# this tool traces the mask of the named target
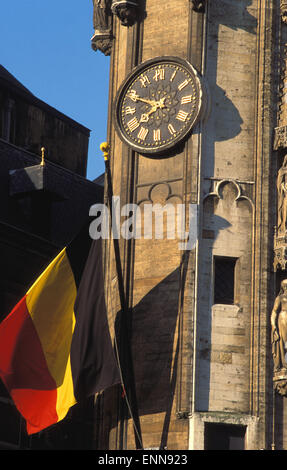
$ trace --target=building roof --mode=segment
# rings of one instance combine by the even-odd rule
[[[100,186],[104,187],[105,181],[105,173],[104,173],[100,175],[95,179],[92,181]]]
[[[0,80],[7,83],[7,86],[14,87],[16,91],[17,90],[21,90],[23,92],[33,96],[33,94],[21,83],[4,67],[0,64]]]
[[[39,108],[43,109],[48,113],[53,115],[59,119],[67,122],[73,127],[75,127],[82,131],[85,134],[89,136],[90,134],[90,129],[77,122],[38,98],[11,74],[4,66],[0,64],[0,88],[2,87],[10,90],[14,93],[19,95],[25,100]]]
[[[66,245],[86,222],[89,217],[89,210],[92,205],[103,201],[103,188],[102,186],[52,162],[46,161],[45,165],[49,173],[49,177],[55,186],[55,190],[59,189],[63,198],[56,201],[51,205],[50,222],[50,239],[55,245],[60,246]],[[17,197],[10,197],[11,176],[19,169],[30,168],[34,165],[39,165],[40,161],[40,157],[26,150],[5,141],[0,138],[0,198],[1,202],[0,209],[0,222],[17,227],[19,229],[30,232],[30,222],[25,217],[25,212]]]

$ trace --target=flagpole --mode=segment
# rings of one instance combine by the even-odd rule
[[[131,355],[130,342],[128,337],[128,331],[126,323],[128,310],[128,307],[126,299],[125,292],[120,253],[118,240],[112,233],[113,241],[117,273],[119,294],[121,307],[123,314],[121,320],[124,321],[125,344],[127,348],[129,366],[128,367],[130,380],[128,381],[128,385],[132,398],[133,405],[131,406],[126,392],[125,381],[128,378],[123,379],[117,342],[116,333],[115,336],[115,343],[117,350],[118,359],[120,371],[122,378],[122,385],[127,406],[133,422],[135,434],[136,445],[137,449],[143,449],[143,448],[139,416],[136,401],[136,394],[134,382],[133,367]],[[113,226],[113,189],[110,165],[110,148],[109,144],[105,142],[100,145],[100,148],[103,153],[107,180],[107,190],[111,221],[111,226]]]
[[[113,191],[111,174],[109,161],[110,155],[110,148],[108,143],[102,143],[100,147],[103,152],[104,159],[107,178],[107,186],[109,206],[111,217],[111,226],[113,227],[112,217],[113,213],[112,211],[113,205]],[[118,239],[112,234],[113,239],[114,243],[114,247],[116,262],[117,271],[119,288],[120,301],[122,310],[126,312],[127,308],[125,294],[123,277],[121,265],[120,254]]]

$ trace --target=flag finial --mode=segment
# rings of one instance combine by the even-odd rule
[[[43,147],[42,146],[41,151],[42,155],[41,166],[44,166],[45,164],[45,148]]]
[[[107,160],[109,159],[110,155],[110,146],[107,142],[103,142],[100,146],[100,148],[103,153],[104,159]]]

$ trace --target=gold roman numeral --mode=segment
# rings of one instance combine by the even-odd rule
[[[188,115],[189,114],[184,111],[180,110],[177,115],[176,118],[177,119],[183,122],[185,122],[188,116]]]
[[[173,81],[177,73],[177,70],[175,70],[171,76],[170,81],[171,83]]]
[[[189,84],[190,80],[186,80],[188,79],[184,80],[178,87],[178,90],[181,91],[183,89]]]
[[[146,88],[149,83],[150,85],[150,81],[147,75],[144,75],[139,78],[139,79],[141,83],[141,87],[142,87]]]
[[[159,129],[157,129],[153,131],[153,140],[156,141],[160,141],[161,139],[161,130]]]
[[[139,127],[139,123],[137,118],[135,116],[134,118],[130,120],[127,124],[127,127],[128,125],[130,131],[132,132],[138,128]]]
[[[129,106],[128,105],[125,109],[125,114],[127,115],[131,114],[132,115],[135,113],[136,109],[137,108],[133,108]]]
[[[149,131],[147,128],[141,127],[139,131],[137,137],[139,138],[137,139],[145,140],[147,135]]]
[[[156,70],[154,75],[153,78],[156,81],[160,80],[164,80],[165,78],[165,69],[161,68],[160,68]]]
[[[127,96],[133,101],[136,102],[138,97],[136,90],[130,90],[130,91]]]
[[[172,133],[172,135],[176,133],[176,132],[172,124],[170,124],[168,125],[168,129],[170,133],[171,135]]]
[[[182,97],[181,102],[181,104],[186,104],[191,102],[192,100],[192,95],[187,95],[189,96]]]

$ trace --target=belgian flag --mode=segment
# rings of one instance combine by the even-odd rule
[[[71,407],[81,400],[120,382],[119,368],[114,355],[106,312],[102,263],[101,239],[88,243],[86,227],[72,242],[57,255],[7,317],[0,323],[0,377],[8,390],[17,408],[25,419],[28,434],[36,433],[63,419]]]

